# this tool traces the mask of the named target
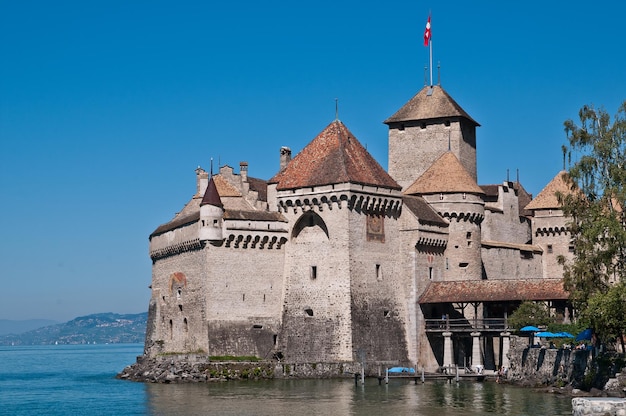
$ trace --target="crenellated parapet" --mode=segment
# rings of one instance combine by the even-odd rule
[[[536,229],[535,232],[535,236],[546,236],[544,237],[553,236],[557,236],[566,235],[570,233],[570,231],[568,227],[562,226],[560,227],[541,227]]]
[[[189,240],[150,251],[150,257],[153,262],[162,258],[177,255],[186,252],[198,250],[203,249],[206,243],[198,238],[195,239]]]
[[[423,247],[429,247],[444,248],[446,247],[448,243],[447,239],[441,238],[420,237],[417,241],[415,245],[416,248]]]
[[[364,194],[356,194],[352,192],[347,192],[343,193],[334,193],[326,195],[295,195],[287,197],[280,197],[278,201],[278,211],[282,213],[291,212],[295,214],[312,210],[320,212],[325,210],[342,209],[347,209],[370,214],[398,217],[400,213],[402,202],[401,198],[393,196],[383,196]]]
[[[225,247],[230,248],[257,249],[281,249],[286,242],[288,241],[286,237],[282,236],[275,236],[246,233],[232,233],[225,239]]]
[[[460,221],[473,223],[479,225],[481,224],[485,217],[484,214],[476,212],[456,212],[438,212],[442,217],[447,219],[451,221],[462,222]]]

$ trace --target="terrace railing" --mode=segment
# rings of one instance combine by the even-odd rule
[[[496,332],[501,332],[509,329],[506,318],[480,318],[476,319],[458,318],[453,319],[448,318],[438,319],[425,319],[426,332],[442,332],[446,331],[457,332],[472,332],[474,331],[487,332],[491,331]]]

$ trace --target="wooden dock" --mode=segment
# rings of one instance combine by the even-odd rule
[[[427,373],[423,375],[391,375],[387,377],[383,376],[377,376],[380,385],[384,381],[386,385],[391,379],[405,379],[414,380],[415,384],[419,382],[424,383],[428,381],[444,380],[450,383],[453,381],[459,382],[464,380],[467,381],[475,381],[482,382],[486,379],[487,375],[483,374],[458,374],[432,373]]]
[[[457,382],[464,381],[469,381],[484,382],[489,375],[488,374],[470,373],[461,373],[457,371],[453,373],[449,372],[427,373],[422,370],[421,374],[389,374],[381,376],[373,376],[378,379],[378,384],[382,386],[382,383],[388,384],[390,380],[413,380],[415,384],[424,383],[427,381],[435,381],[444,380],[451,384],[453,380]],[[358,385],[359,378],[364,377],[360,374],[354,372],[355,385]],[[367,377],[372,379],[372,376]]]

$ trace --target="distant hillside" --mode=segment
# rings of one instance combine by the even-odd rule
[[[0,319],[0,336],[10,334],[19,334],[36,329],[46,326],[57,324],[60,322],[46,319],[15,320]]]
[[[128,314],[102,313],[79,317],[65,323],[46,326],[22,333],[0,336],[0,345],[36,345],[59,344],[116,343],[144,343],[147,318],[147,312],[137,314]]]

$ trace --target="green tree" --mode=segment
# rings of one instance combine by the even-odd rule
[[[592,106],[584,106],[579,112],[579,125],[570,119],[564,123],[569,145],[562,148],[570,161],[574,160],[567,174],[572,192],[557,195],[563,206],[564,214],[570,218],[569,226],[574,252],[574,260],[568,263],[562,256],[559,260],[564,267],[564,284],[569,293],[574,306],[582,316],[591,320],[601,312],[607,319],[594,321],[595,330],[601,339],[606,339],[615,331],[607,326],[612,320],[607,317],[616,312],[603,302],[613,288],[612,283],[626,280],[626,214],[623,209],[626,205],[626,192],[624,188],[626,181],[626,100],[619,108],[613,120],[603,108],[596,109]]]
[[[537,325],[545,326],[553,322],[553,319],[550,317],[549,312],[545,304],[531,301],[525,301],[509,316],[508,321],[509,327],[519,330],[525,326],[539,326]]]
[[[596,293],[589,298],[587,305],[581,317],[584,321],[588,322],[591,327],[596,328],[596,331],[602,340],[614,340],[618,339],[624,347],[622,334],[626,333],[626,283],[622,282],[612,286],[604,293]]]

